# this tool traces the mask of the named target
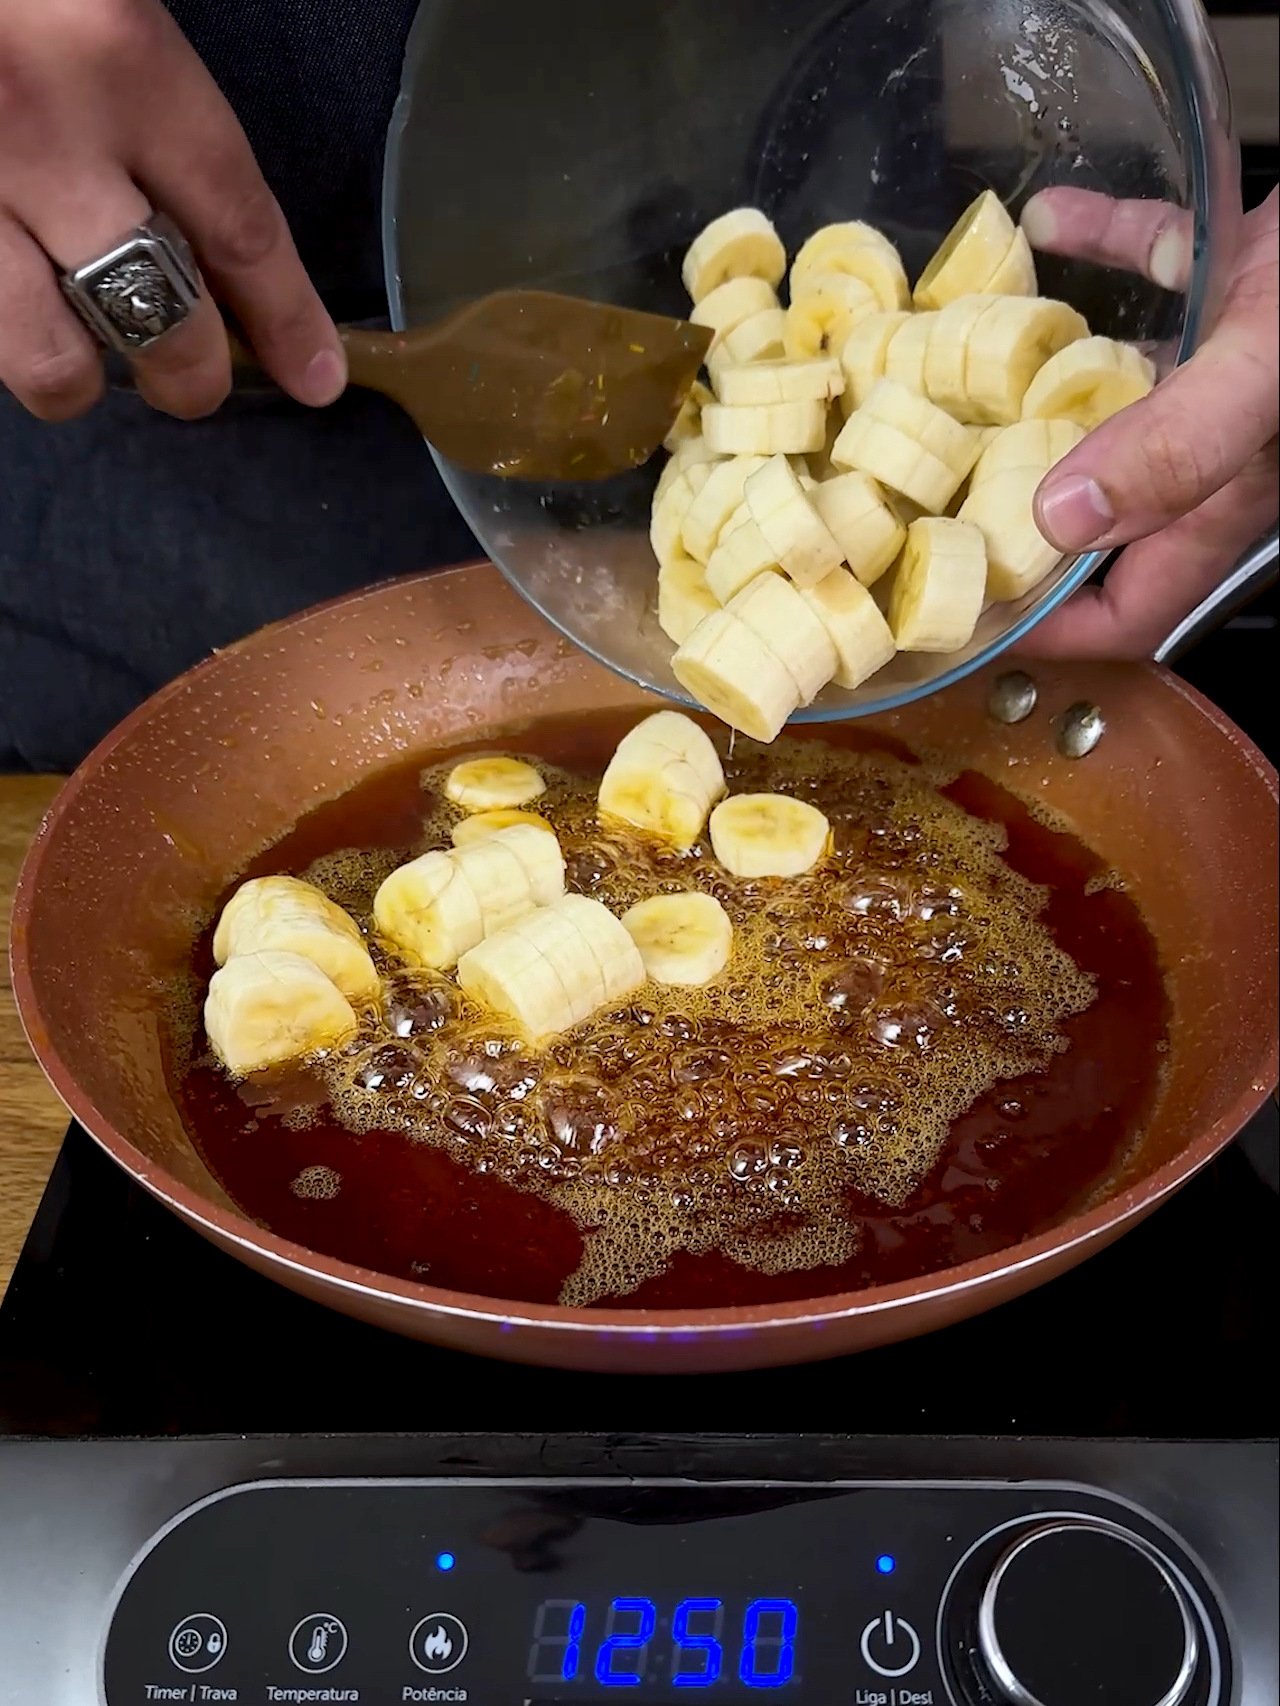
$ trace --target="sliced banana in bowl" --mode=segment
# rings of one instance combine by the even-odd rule
[[[864,220],[836,221],[810,234],[792,259],[781,303],[778,234],[760,210],[738,209],[711,224],[690,248],[684,267],[695,318],[718,332],[707,362],[710,382],[681,421],[673,457],[658,479],[650,533],[658,564],[653,603],[678,688],[738,731],[767,743],[790,718],[820,719],[890,708],[959,678],[997,654],[1079,584],[1097,556],[1065,561],[1035,528],[1032,499],[1044,475],[1102,420],[1145,397],[1155,379],[1152,364],[1139,350],[1093,332],[1073,305],[1042,295],[1028,238],[993,192],[985,191],[964,211],[912,288],[894,243]],[[668,682],[636,677],[669,693]]]

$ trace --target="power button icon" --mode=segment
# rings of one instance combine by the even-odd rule
[[[921,1653],[921,1643],[916,1631],[908,1622],[887,1611],[866,1625],[860,1639],[861,1654],[868,1667],[879,1676],[892,1679],[907,1675],[918,1663]]]

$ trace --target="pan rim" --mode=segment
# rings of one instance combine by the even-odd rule
[[[210,1202],[142,1153],[101,1115],[48,1037],[31,967],[28,933],[44,860],[55,830],[112,754],[165,703],[189,689],[227,653],[253,648],[341,606],[355,608],[391,586],[501,572],[482,558],[462,564],[384,580],[308,608],[218,650],[154,694],[102,738],[63,786],[42,822],[24,860],[14,895],[9,958],[16,1004],[26,1040],[51,1085],[74,1120],[127,1174],[183,1219],[219,1244],[254,1253],[277,1269],[323,1281],[328,1289],[409,1307],[422,1317],[442,1317],[598,1340],[721,1340],[883,1316],[927,1299],[940,1301],[983,1289],[1104,1239],[1157,1207],[1223,1151],[1261,1106],[1280,1076],[1280,1051],[1274,1031],[1249,1083],[1223,1115],[1163,1166],[1109,1199],[1053,1228],[979,1258],[891,1284],[773,1304],[712,1306],[694,1309],[578,1308],[489,1297],[401,1279],[318,1253]],[[1276,804],[1280,802],[1277,772],[1253,742],[1201,694],[1160,665],[1146,661],[1134,666],[1180,695],[1236,749]]]

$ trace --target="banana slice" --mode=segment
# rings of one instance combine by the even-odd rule
[[[536,949],[551,966],[565,992],[566,1002],[557,1029],[565,1029],[583,1022],[607,1002],[602,966],[585,936],[572,919],[557,907],[548,907],[526,915],[512,926],[512,934]],[[588,901],[588,906],[601,904]]]
[[[344,995],[311,959],[288,951],[267,950],[231,957],[211,978],[204,1009],[204,1025],[213,1051],[224,1067],[236,1077],[317,1055],[341,1045],[358,1031],[357,1015]]]
[[[564,864],[556,836],[532,825],[516,824],[448,852],[432,851],[397,869],[383,882],[374,899],[374,916],[379,932],[409,960],[434,969],[446,970],[489,932],[504,928],[518,916],[563,894]]]
[[[1028,386],[1022,400],[1022,419],[1050,419],[1071,421],[1088,433],[1125,407],[1144,398],[1155,385],[1155,366],[1134,347],[1101,336],[1085,337],[1062,348],[1043,365]]]
[[[1017,229],[997,196],[990,189],[978,197],[959,218],[929,262],[913,290],[913,301],[919,310],[938,310],[961,296],[991,290],[991,280],[1008,255]]]
[[[515,855],[524,870],[534,905],[549,905],[565,892],[565,864],[557,837],[541,824],[510,824],[495,837],[503,847]]]
[[[993,426],[972,428],[978,440],[978,456],[968,477],[962,481],[943,514],[949,517],[956,517],[960,508],[978,479],[977,471],[983,456],[1000,434],[1011,429]]]
[[[468,882],[480,905],[483,935],[487,935],[507,926],[535,906],[531,882],[523,864],[507,843],[512,831],[508,830],[454,850],[447,856],[453,859],[459,872]]]
[[[654,714],[636,727],[645,729],[645,741],[656,747],[664,748],[670,755],[691,765],[713,802],[721,796],[725,788],[724,774],[718,753],[710,737],[700,725],[681,712],[665,711]]]
[[[599,812],[683,847],[692,846],[700,835],[710,809],[724,791],[724,775],[717,752],[703,729],[678,712],[659,712],[641,722],[622,739],[603,775],[598,794]]]
[[[921,395],[926,394],[926,366],[928,349],[936,324],[937,316],[933,313],[911,315],[895,332],[889,342],[885,355],[884,376]]]
[[[726,607],[705,618],[672,659],[673,674],[695,699],[732,728],[765,744],[771,742],[801,703],[795,680],[771,650]]]
[[[829,852],[832,840],[829,822],[822,812],[808,803],[780,794],[748,794],[733,796],[722,802],[712,814],[709,830],[716,859],[734,875],[745,878],[797,876],[811,869]]]
[[[686,518],[695,500],[709,480],[718,463],[696,462],[675,476],[664,488],[660,480],[651,512],[649,537],[652,548],[659,564],[683,553],[682,535]]]
[[[698,436],[701,431],[700,420],[702,408],[709,402],[714,401],[713,393],[700,381],[695,381],[676,418],[663,441],[663,447],[673,454],[682,442]]]
[[[837,685],[847,689],[856,688],[893,658],[896,648],[893,635],[872,594],[847,570],[838,568],[813,587],[802,590],[801,596],[823,624],[835,650],[837,665],[833,678]]]
[[[703,566],[690,556],[682,555],[669,559],[659,567],[657,617],[661,629],[676,646],[683,642],[706,614],[718,607],[720,601],[710,591]]]
[[[985,540],[987,556],[986,598],[996,602],[1017,599],[1040,583],[1062,559],[1062,554],[1042,536],[1034,520],[1033,498],[1046,471],[1045,467],[1004,467],[971,491],[959,512],[959,519],[978,528]]]
[[[779,284],[786,269],[785,249],[772,224],[760,210],[747,207],[731,211],[712,221],[692,243],[682,263],[682,280],[694,304],[700,303],[714,290],[728,280],[744,277],[760,278],[773,288]]]
[[[810,496],[815,509],[839,546],[846,563],[863,586],[870,586],[890,568],[904,544],[906,529],[876,483],[860,472],[843,472],[818,485]]]
[[[781,568],[799,586],[814,584],[843,560],[842,550],[822,520],[795,472],[783,456],[776,456],[750,474],[744,483],[743,496],[768,548]]]
[[[379,978],[359,929],[350,916],[310,883],[283,875],[252,879],[242,884],[223,909],[213,939],[213,956],[219,967],[239,956],[279,951],[307,958],[352,1002],[367,1003],[379,992]]]
[[[761,573],[781,570],[757,523],[750,517],[749,509],[743,504],[727,524],[708,562],[705,573],[706,586],[720,604],[725,604]]]
[[[378,889],[374,903],[374,918],[379,931],[408,961],[443,971],[484,937],[484,923],[479,900],[450,853],[432,850],[392,872]]]
[[[603,979],[605,1003],[610,1004],[626,1000],[644,983],[646,975],[645,966],[634,942],[619,920],[601,903],[591,898],[568,893],[555,905],[557,913],[571,922],[588,944],[600,968]]]
[[[748,455],[799,454],[820,449],[825,441],[826,404],[820,400],[740,407],[711,404],[703,411],[703,428],[707,443],[724,455]],[[750,372],[750,367],[737,371]]]
[[[766,458],[759,456],[741,456],[709,466],[709,473],[684,514],[681,535],[685,552],[702,564],[706,564],[728,519],[744,499],[744,486],[749,477],[766,464]]]
[[[681,440],[662,469],[656,485],[654,503],[658,501],[678,476],[692,465],[715,462],[719,458],[705,446],[705,442],[700,433],[692,437]]]
[[[583,938],[566,919],[545,918],[531,936],[519,923],[482,941],[460,958],[457,970],[458,984],[469,997],[521,1026],[535,1046],[585,1020],[603,998],[599,966]]]
[[[518,1024],[535,1047],[575,1024],[578,1008],[555,967],[539,947],[512,928],[484,940],[461,956],[456,974],[461,990],[478,1004]],[[564,934],[571,946],[562,950],[561,959],[567,961],[573,951],[580,953],[584,974],[591,961],[584,944],[565,927]]]
[[[1066,347],[1089,336],[1089,327],[1081,315],[1064,303],[1045,298],[999,297],[977,320],[968,339],[966,381],[972,420],[983,423],[1010,424],[1021,418],[1024,397],[1032,381],[1052,356]]]
[[[1003,259],[985,286],[986,293],[1001,295],[1033,297],[1038,294],[1038,284],[1033,253],[1023,230],[1019,226]]]
[[[831,460],[840,467],[860,471],[907,498],[929,514],[941,514],[957,490],[963,477],[901,430],[868,414],[865,406],[849,417],[833,447]]]
[[[552,906],[534,912],[468,951],[458,963],[458,984],[471,998],[521,1025],[535,1045],[586,1020],[604,1004],[623,999],[644,983],[645,972],[638,951],[621,924],[600,903],[583,896],[565,896]],[[606,979],[603,954],[612,969]]]
[[[894,576],[889,600],[888,621],[899,650],[950,653],[969,643],[983,606],[987,575],[987,557],[982,532],[968,521],[929,516],[915,521],[908,529],[903,555]]]
[[[763,311],[744,321],[722,337],[708,353],[704,364],[716,385],[722,371],[727,367],[783,358],[786,353],[784,339],[787,312],[780,307]]]
[[[656,983],[669,986],[702,986],[713,980],[729,962],[733,937],[732,925],[721,903],[713,897],[693,890],[684,893],[656,895],[631,907],[619,920],[639,951],[646,975]]]
[[[970,473],[979,451],[979,436],[922,395],[886,377],[874,386],[861,410],[863,415],[898,429],[947,466],[961,479]]]
[[[830,462],[830,452],[841,429],[844,417],[841,412],[829,409],[823,445],[819,450],[806,454],[804,461],[810,474],[818,484],[834,477],[837,471]]]
[[[881,307],[886,310],[906,309],[910,299],[908,283],[897,249],[880,231],[864,222],[847,222],[824,227],[815,232],[801,248],[792,264],[789,279],[790,296],[796,301],[814,275],[835,272],[847,273],[859,279],[873,291]]]
[[[924,392],[933,402],[961,422],[972,418],[967,379],[968,345],[974,328],[981,316],[998,300],[992,293],[961,296],[936,313],[928,340],[924,363]]]
[[[718,340],[751,317],[779,306],[777,294],[773,286],[761,277],[742,276],[729,279],[714,289],[693,307],[689,315],[691,323],[712,329]]]
[[[469,812],[519,807],[545,793],[545,783],[535,767],[523,761],[504,756],[493,756],[466,760],[453,768],[446,779],[444,792],[449,800]]]
[[[888,349],[894,336],[912,316],[909,312],[884,312],[869,315],[854,328],[841,351],[840,360],[846,382],[841,404],[846,417],[864,402],[872,387],[885,373]]]
[[[1073,449],[1085,437],[1085,430],[1072,421],[1028,419],[1009,426],[988,429],[991,435],[976,463],[970,481],[970,491],[975,490],[989,478],[1007,469],[1027,467],[1038,469],[1040,477]]]
[[[482,841],[506,829],[519,825],[526,825],[555,838],[555,832],[551,824],[538,814],[516,809],[498,809],[474,814],[463,819],[453,826],[451,837],[454,847],[462,847]]]
[[[796,586],[779,574],[758,575],[724,607],[745,625],[785,667],[795,682],[801,703],[808,704],[832,678],[837,666],[836,651],[826,628],[804,600]]]
[[[845,387],[845,378],[839,362],[832,357],[802,361],[783,361],[761,362],[723,369],[717,379],[717,398],[720,403],[733,407],[742,407],[829,401],[842,393]]]
[[[797,300],[794,295],[786,314],[783,336],[784,353],[792,361],[812,359],[831,351],[838,356],[858,322],[879,311],[880,304],[871,289],[860,280],[847,273],[823,273],[812,276],[806,283],[803,295]]]

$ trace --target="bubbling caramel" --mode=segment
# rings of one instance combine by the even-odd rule
[[[765,750],[739,740],[725,767],[731,792],[785,792],[819,805],[833,824],[835,852],[803,878],[740,880],[722,871],[704,840],[685,854],[596,822],[596,778],[541,765],[549,785],[538,806],[560,836],[570,889],[598,898],[618,914],[648,895],[697,888],[720,899],[735,926],[734,954],[724,973],[704,989],[646,987],[629,1006],[600,1014],[539,1052],[468,1000],[448,977],[404,969],[373,943],[387,985],[382,1011],[321,1068],[331,1118],[352,1134],[392,1131],[568,1212],[583,1234],[583,1259],[563,1283],[561,1302],[579,1306],[633,1292],[681,1253],[718,1254],[765,1275],[847,1263],[859,1248],[859,1220],[847,1211],[851,1192],[892,1208],[904,1204],[937,1162],[955,1120],[1000,1081],[1046,1070],[1065,1045],[1061,1023],[1090,1006],[1095,984],[1057,944],[1041,917],[1048,893],[1002,860],[1006,831],[944,797],[945,772],[812,739],[779,741]],[[405,852],[380,848],[324,853],[300,873],[371,929],[372,894]],[[444,764],[424,773],[424,846],[447,846],[458,813],[443,797]]]

